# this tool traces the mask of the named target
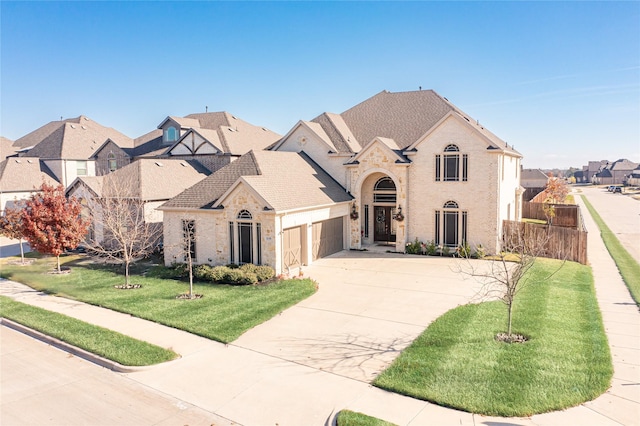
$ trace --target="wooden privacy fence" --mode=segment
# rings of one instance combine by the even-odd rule
[[[503,221],[503,243],[505,247],[513,247],[519,244],[520,241],[524,241],[527,246],[541,246],[539,256],[565,260],[575,261],[583,264],[587,264],[587,231],[565,227],[544,225],[512,221]]]
[[[532,202],[523,202],[522,211],[522,217],[527,218],[547,221],[547,215],[545,211],[545,205],[546,205],[553,209],[554,215],[551,219],[552,225],[566,227],[570,227],[578,229],[582,228],[578,205],[556,204],[551,204]]]

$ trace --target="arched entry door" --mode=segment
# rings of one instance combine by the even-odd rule
[[[373,191],[374,213],[374,242],[396,242],[396,221],[392,220],[395,213],[396,195],[396,188],[392,179],[386,176],[381,178],[375,183]]]

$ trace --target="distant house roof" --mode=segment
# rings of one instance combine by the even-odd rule
[[[517,151],[452,104],[432,90],[391,93],[387,91],[383,91],[340,114],[324,113],[310,121],[319,124],[331,140],[339,153],[357,153],[376,137],[394,141],[396,150],[405,150],[417,141],[449,114],[455,114],[467,122],[488,140],[490,149],[498,149],[520,155]]]
[[[105,127],[83,115],[75,119],[52,122],[17,140],[13,146],[23,147],[34,146],[24,155],[46,159],[76,159],[80,160],[90,158],[95,152],[108,138],[122,148],[133,147],[133,140],[114,129]]]
[[[597,173],[596,176],[602,178],[608,178],[613,177],[613,176],[610,169],[606,168],[608,169],[604,169]]]
[[[540,188],[545,187],[549,179],[547,175],[539,169],[522,169],[521,176],[521,185],[525,188]]]
[[[50,185],[58,185],[59,183],[54,177],[53,173],[49,169],[39,158],[29,157],[10,157],[0,163],[0,192],[26,192],[39,190],[43,183]]]
[[[303,208],[350,201],[354,198],[340,185],[304,153],[259,151],[251,151],[224,167],[167,202],[161,207],[172,208],[201,209],[210,208],[235,184],[240,180],[251,187],[276,211],[283,211],[295,208]]]
[[[638,167],[639,164],[631,161],[627,159],[620,159],[608,165],[608,169],[616,171],[628,171],[633,170]]]
[[[266,128],[248,123],[227,112],[193,113],[184,117],[168,116],[158,127],[163,126],[168,120],[172,120],[181,125],[181,129],[193,129],[206,138],[223,153],[233,155],[241,155],[251,150],[264,150],[282,137],[278,134]],[[168,153],[168,147],[162,142],[162,131],[158,129],[136,139],[134,145],[133,156],[156,156]],[[211,133],[216,132],[217,137]]]

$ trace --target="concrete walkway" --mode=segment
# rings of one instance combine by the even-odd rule
[[[458,304],[467,302],[475,292],[471,283],[462,281],[450,269],[447,260],[392,254],[378,255],[371,253],[344,252],[305,268],[305,273],[320,282],[320,292],[269,321],[249,331],[231,345],[224,345],[180,331],[104,309],[39,293],[19,284],[6,281],[0,283],[1,294],[112,329],[174,350],[182,355],[181,359],[145,370],[121,375],[152,389],[239,424],[248,425],[328,425],[337,411],[347,408],[403,425],[469,425],[484,424],[547,425],[581,424],[590,425],[640,425],[640,315],[596,231],[589,233],[589,255],[594,271],[597,293],[612,351],[615,373],[611,389],[595,400],[564,411],[523,418],[492,418],[456,411],[374,388],[367,383],[435,318]],[[589,215],[585,214],[588,230],[597,230]]]

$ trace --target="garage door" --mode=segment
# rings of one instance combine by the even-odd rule
[[[283,271],[299,267],[301,265],[302,245],[302,236],[300,227],[296,227],[283,230]]]
[[[343,250],[343,218],[340,217],[312,224],[312,259],[315,260]]]

